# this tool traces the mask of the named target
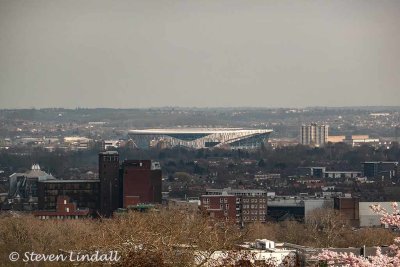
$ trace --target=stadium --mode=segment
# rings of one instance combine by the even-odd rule
[[[241,149],[251,149],[258,148],[265,142],[266,142],[272,130],[262,129],[252,129],[230,128],[217,129],[199,128],[177,128],[175,129],[157,129],[135,130],[130,130],[129,135],[136,147],[146,149],[153,147],[161,148],[174,147],[179,146],[196,149],[218,147],[222,148]]]

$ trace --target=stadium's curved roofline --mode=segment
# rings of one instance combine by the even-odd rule
[[[167,134],[165,135],[172,134],[204,134],[227,133],[269,133],[273,131],[274,130],[268,129],[255,129],[233,128],[171,128],[169,129],[151,129],[133,130],[129,130],[130,135],[131,134]]]
[[[232,148],[254,148],[259,146],[266,141],[272,130],[268,129],[255,129],[233,128],[171,128],[167,129],[152,129],[130,130],[128,134],[132,139],[137,148],[147,148],[153,146],[167,147],[180,146],[191,148],[223,147],[228,146]]]

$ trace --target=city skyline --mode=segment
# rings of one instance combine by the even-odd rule
[[[175,0],[169,2],[127,1],[54,1],[42,0],[26,1],[0,1],[0,108],[94,107],[127,108],[170,107],[292,107],[327,106],[336,107],[359,106],[400,106],[400,76],[396,74],[400,66],[400,36],[398,26],[400,22],[400,2],[396,1],[264,1],[238,1],[188,2]]]

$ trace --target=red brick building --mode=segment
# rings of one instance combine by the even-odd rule
[[[114,211],[120,207],[120,190],[119,167],[119,156],[118,152],[114,151],[107,151],[99,153],[99,168],[100,190],[100,214],[107,217],[111,216]]]
[[[201,204],[202,208],[206,210],[210,216],[210,217],[215,218],[221,219],[232,220],[236,221],[237,216],[236,203],[236,196],[232,195],[225,194],[221,195],[205,195],[201,196]]]
[[[267,205],[267,199],[266,195],[264,196],[244,195],[246,196],[238,196],[237,198],[237,202],[239,203],[241,210],[241,215],[240,219],[245,223],[248,222],[264,222],[266,221]]]
[[[126,160],[121,164],[122,180],[122,198],[123,208],[126,208],[131,205],[135,205],[139,203],[161,203],[162,201],[161,187],[162,177],[161,169],[159,163],[148,160]]]
[[[348,221],[351,226],[355,227],[359,227],[360,223],[359,218],[359,198],[353,197],[338,197],[334,198],[334,209],[338,210],[343,218],[344,219]]]
[[[33,215],[42,219],[77,219],[81,218],[88,217],[89,213],[89,209],[78,209],[76,203],[71,202],[69,197],[67,196],[58,196],[57,200],[56,209],[55,211],[45,210],[33,211]]]
[[[241,224],[251,222],[266,222],[267,204],[267,192],[263,190],[249,189],[236,189],[226,188],[224,189],[207,189],[206,194],[201,197],[201,206],[212,216],[216,218],[222,218],[235,220],[237,223]]]

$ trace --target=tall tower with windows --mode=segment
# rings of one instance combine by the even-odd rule
[[[119,167],[119,155],[117,151],[107,151],[99,153],[99,168],[100,190],[100,214],[103,216],[108,217],[112,216],[113,212],[120,207],[120,190]]]
[[[328,135],[328,130],[329,126],[327,125],[319,125],[315,123],[311,123],[310,125],[302,125],[301,128],[300,138],[301,144],[306,145],[311,145],[320,146],[324,145],[327,141]]]

